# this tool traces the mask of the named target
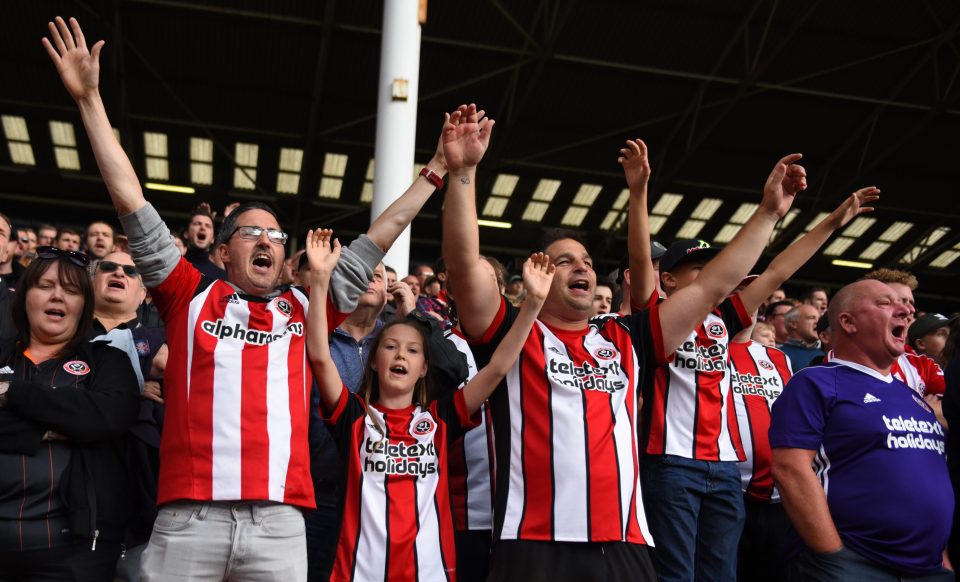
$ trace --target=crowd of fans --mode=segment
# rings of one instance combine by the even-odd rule
[[[578,233],[552,230],[515,273],[480,251],[474,182],[495,122],[471,104],[446,115],[437,151],[419,178],[356,240],[342,246],[330,230],[309,231],[305,250],[291,253],[272,209],[263,203],[232,204],[219,213],[199,204],[186,224],[166,224],[143,196],[137,176],[113,134],[98,92],[100,42],[89,50],[78,23],[57,18],[44,44],[84,122],[118,218],[105,216],[78,230],[0,208],[0,434],[0,580],[900,580],[953,580],[954,487],[960,474],[952,425],[960,425],[960,318],[926,311],[913,300],[918,278],[904,271],[880,268],[837,290],[791,286],[790,278],[840,228],[878,201],[879,189],[862,187],[759,273],[751,273],[775,225],[807,185],[799,154],[784,157],[773,167],[756,214],[723,250],[700,240],[651,241],[647,213],[649,156],[645,142],[629,139],[618,155],[630,193],[628,243],[617,271],[601,277]],[[442,257],[402,274],[382,262],[384,253],[446,177]]]

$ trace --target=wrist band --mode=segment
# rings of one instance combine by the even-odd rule
[[[436,189],[439,190],[443,188],[444,184],[443,179],[436,173],[430,169],[425,167],[421,170],[419,175],[424,177],[435,186]]]

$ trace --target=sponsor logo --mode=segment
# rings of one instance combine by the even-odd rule
[[[434,431],[437,425],[430,419],[422,419],[414,425],[411,431],[412,436],[424,436],[428,435]]]
[[[886,441],[887,449],[918,449],[935,451],[942,456],[945,452],[944,430],[938,421],[917,420],[915,417],[905,418],[901,416],[891,418],[884,415],[882,417],[885,427],[889,432]],[[894,431],[906,434],[895,434]]]
[[[598,359],[605,360],[611,360],[615,358],[618,354],[615,350],[608,348],[597,348],[593,353],[594,357]]]
[[[420,477],[426,477],[437,472],[436,448],[433,442],[407,444],[402,442],[392,443],[389,439],[375,440],[367,437],[363,443],[364,461],[364,471],[395,475],[410,475]]]
[[[881,402],[881,400],[873,395],[869,393],[866,393],[863,399],[863,403],[877,403]]]
[[[276,306],[278,310],[283,314],[289,317],[292,312],[292,307],[290,303],[286,300],[279,297],[276,301]]]
[[[758,362],[759,366],[769,371],[774,371],[775,367],[773,363],[767,360],[759,360]]]
[[[91,370],[86,362],[78,360],[74,360],[68,362],[63,365],[63,369],[68,373],[79,376],[88,374]]]
[[[563,352],[557,348],[553,346],[550,346],[547,350],[558,355],[563,355]]]
[[[782,388],[779,377],[766,377],[759,375],[745,374],[730,372],[731,388],[735,394],[762,396],[771,402],[777,399],[782,392]]]
[[[284,337],[290,333],[299,336],[303,336],[303,324],[299,322],[289,324],[282,333],[275,334],[268,331],[254,330],[249,329],[237,323],[232,326],[224,324],[222,318],[215,321],[205,320],[201,322],[201,328],[210,335],[219,339],[237,339],[253,345],[266,345]]]
[[[726,371],[728,359],[727,354],[727,346],[722,343],[716,343],[706,346],[697,345],[694,341],[687,340],[676,350],[673,366],[677,368],[691,369],[704,372],[719,371]]]
[[[236,304],[240,304],[240,300],[238,294],[234,293],[234,294],[227,295],[221,298],[220,303]]]
[[[722,338],[726,336],[726,331],[725,326],[721,323],[712,323],[706,327],[707,335],[714,339],[718,339]]]
[[[594,366],[587,362],[578,365],[568,361],[562,361],[550,360],[548,366],[549,380],[556,384],[567,386],[581,390],[600,391],[610,393],[614,393],[625,388],[626,384],[621,366],[618,361],[613,361],[608,364]]]
[[[9,366],[5,366],[2,368],[0,368],[0,374],[11,374],[13,373],[13,369]]]

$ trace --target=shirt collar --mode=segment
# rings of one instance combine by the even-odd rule
[[[873,377],[888,384],[893,382],[894,376],[891,374],[885,375],[873,369],[854,362],[834,357],[832,357],[830,362],[840,364],[851,368]]]

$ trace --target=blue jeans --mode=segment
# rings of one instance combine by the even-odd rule
[[[940,572],[928,575],[914,576],[902,575],[870,561],[847,547],[836,552],[824,554],[815,553],[805,549],[789,563],[789,581],[794,582],[845,582],[849,581],[866,582],[951,582],[955,575],[943,568]]]
[[[739,471],[735,462],[720,462],[698,461],[671,455],[648,456],[642,460],[642,481],[645,510],[655,547],[652,554],[654,565],[661,582],[686,581],[707,581],[736,582],[738,544],[744,524],[745,514]]]
[[[329,580],[334,562],[338,540],[339,526],[337,509],[334,507],[318,506],[316,510],[305,515],[308,569],[308,582],[325,582]]]

